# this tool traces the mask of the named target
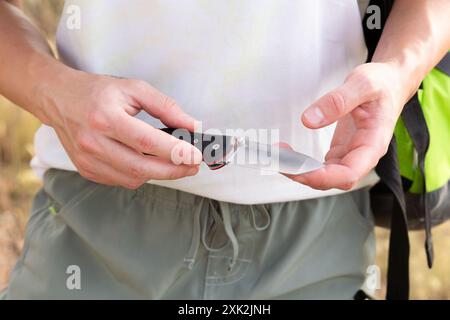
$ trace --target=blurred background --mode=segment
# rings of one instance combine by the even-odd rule
[[[39,125],[39,121],[4,98],[0,95],[0,291],[7,285],[9,274],[21,252],[28,214],[33,195],[39,188],[41,183],[29,168],[29,162],[33,154],[33,135]],[[423,232],[417,232],[411,233],[411,299],[450,299],[450,222],[437,228],[433,231],[435,250],[435,265],[432,270],[428,270],[424,250],[424,237]],[[59,15],[63,6],[63,0],[23,0],[24,9],[27,14],[39,27],[54,48],[54,38]],[[385,230],[377,229],[377,263],[382,272],[382,288],[377,293],[377,298],[383,298],[385,293],[385,280],[388,244],[389,233]]]

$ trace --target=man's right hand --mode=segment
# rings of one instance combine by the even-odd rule
[[[195,175],[202,160],[202,154],[198,149],[134,117],[141,109],[170,127],[184,128],[194,132],[195,120],[182,111],[174,101],[143,81],[96,75],[71,70],[63,82],[53,86],[42,86],[36,91],[40,110],[38,117],[46,124],[54,128],[67,153],[81,175],[90,180],[107,185],[118,185],[127,188],[134,189],[151,179],[162,180],[175,179]]]

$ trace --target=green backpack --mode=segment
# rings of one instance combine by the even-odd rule
[[[407,299],[409,295],[409,243],[408,230],[425,229],[425,244],[428,266],[432,267],[434,257],[431,231],[432,227],[450,219],[450,195],[449,191],[450,167],[450,51],[444,58],[426,77],[414,97],[406,104],[398,121],[387,153],[379,162],[375,169],[381,181],[371,189],[372,208],[377,226],[387,227],[391,229],[389,249],[387,299]],[[368,14],[364,20],[364,30],[370,61],[383,30],[371,30],[367,28]],[[381,8],[383,26],[388,17],[394,1],[372,0],[369,5],[375,4]]]

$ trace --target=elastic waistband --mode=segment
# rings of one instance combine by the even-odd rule
[[[58,169],[50,169],[45,172],[43,177],[44,185],[43,187],[46,193],[57,202],[64,204],[71,200],[76,195],[87,192],[90,190],[98,188],[116,188],[121,191],[135,195],[142,199],[147,199],[149,202],[157,200],[161,200],[181,206],[192,208],[198,206],[203,199],[208,199],[210,203],[216,203],[216,207],[220,203],[226,203],[221,201],[207,198],[187,192],[179,190],[148,183],[144,184],[136,190],[131,190],[120,187],[115,187],[103,185],[90,181],[81,176],[78,172]],[[252,205],[229,203],[228,204],[233,210],[240,211],[244,211]],[[267,208],[272,204],[261,204]]]
[[[81,176],[78,172],[55,169],[50,169],[45,172],[43,179],[44,183],[43,187],[46,193],[57,202],[64,204],[71,200],[75,195],[99,188],[115,188],[121,192],[129,193],[137,196],[143,199],[148,199],[148,201],[162,200],[166,202],[173,203],[181,206],[192,207],[196,206],[200,201],[202,197],[196,195],[181,191],[147,183],[135,190],[131,190],[120,187],[115,187],[103,185],[90,181]]]

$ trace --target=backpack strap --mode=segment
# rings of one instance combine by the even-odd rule
[[[437,64],[436,68],[450,77],[450,52],[447,52],[447,53],[441,61]]]
[[[409,257],[410,249],[405,198],[398,162],[395,136],[391,141],[386,155],[381,158],[375,169],[381,180],[380,184],[383,189],[388,189],[393,195],[390,226],[391,228],[388,259],[387,292],[386,299],[409,299]],[[418,153],[420,171],[424,175],[424,163],[429,144],[429,134],[424,116],[416,93],[413,98],[407,103],[402,113],[403,120]],[[381,10],[381,20],[382,28],[371,30],[367,28],[368,15],[366,14],[363,20],[364,34],[368,51],[367,63],[371,61],[395,0],[371,0],[369,5],[377,5]],[[432,266],[434,256],[431,231],[431,214],[427,205],[426,186],[424,185],[423,197],[420,204],[425,220],[425,229],[426,235],[425,246],[428,265]],[[435,67],[450,76],[450,52]]]
[[[391,231],[389,243],[387,287],[387,293],[386,298],[390,300],[395,299],[407,299],[409,295],[409,252],[410,252],[405,198],[400,175],[395,140],[394,138],[389,147],[388,152],[380,161],[376,168],[376,172],[380,177],[383,184],[393,193],[394,197],[391,220]],[[424,114],[418,98],[417,92],[405,106],[401,115],[405,126],[417,152],[419,169],[423,177],[425,177],[425,159],[430,143],[430,135]],[[425,249],[429,268],[433,266],[434,254],[432,235],[432,226],[430,206],[427,204],[428,199],[426,195],[426,179],[424,179],[423,189],[419,204],[419,211],[423,214],[425,225]],[[450,75],[450,53],[447,54],[436,67],[441,71]]]
[[[367,29],[368,23],[368,19],[371,17],[366,13],[363,19],[363,28],[365,40],[367,46],[368,52],[368,56],[367,61],[369,62],[371,61],[384,28],[386,22],[392,9],[395,0],[370,0],[369,6],[375,5],[380,9],[381,17],[381,29]]]
[[[407,300],[409,297],[409,260],[410,248],[407,221],[406,212],[406,206],[397,155],[397,150],[395,136],[391,141],[386,154],[379,161],[375,169],[376,172],[380,178],[380,183],[389,190],[393,196],[392,209],[391,207],[390,233],[388,259],[387,286],[386,300]]]
[[[430,142],[430,135],[424,114],[419,101],[417,92],[410,101],[405,106],[402,112],[401,117],[414,145],[414,147],[417,152],[419,169],[422,176],[424,177],[423,188],[419,204],[420,205],[419,212],[423,213],[425,225],[425,233],[426,237],[425,242],[425,247],[428,265],[430,269],[433,264],[434,257],[431,227],[432,227],[431,212],[428,203],[427,205],[425,170],[424,166],[426,154],[428,150]]]
[[[379,186],[392,194],[392,202],[390,224],[391,229],[389,243],[387,282],[387,288],[386,299],[391,300],[405,300],[409,298],[409,263],[410,245],[409,240],[405,198],[400,172],[397,154],[397,149],[395,137],[393,137],[390,143],[387,153],[379,161],[375,169],[376,172],[380,178]],[[371,61],[383,31],[386,22],[392,9],[395,0],[371,0],[368,6],[375,5],[379,7],[381,11],[381,29],[367,29],[367,22],[370,16],[366,14],[363,20],[364,34],[368,51],[367,63]]]

